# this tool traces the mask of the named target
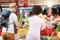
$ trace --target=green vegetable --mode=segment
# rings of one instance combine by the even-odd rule
[[[49,40],[45,37],[40,37],[41,40]]]
[[[56,29],[55,32],[60,32],[60,24],[58,24]]]

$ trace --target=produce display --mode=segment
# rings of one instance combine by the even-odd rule
[[[27,29],[19,29],[17,33],[21,38],[26,36],[27,32]]]
[[[43,27],[43,28],[40,33],[41,39],[42,40],[55,40],[56,37],[57,40],[60,39],[60,24],[57,24],[56,29],[51,28],[44,25],[46,24],[44,21],[43,26],[44,26],[46,27]],[[17,33],[21,38],[26,37],[28,29],[28,18],[25,18],[24,21],[25,22],[23,26],[25,27],[22,29],[18,29],[18,32]],[[22,18],[23,20],[22,15],[20,15],[19,20],[20,23],[22,23]],[[40,14],[39,17],[43,19],[45,21],[44,19],[44,15]],[[58,23],[60,21],[59,17],[58,19],[57,17]],[[53,20],[53,22],[54,22],[54,21]]]
[[[55,36],[56,34],[54,31],[54,29],[46,27],[46,28],[42,30],[40,34],[42,35],[40,36]]]
[[[60,40],[60,32],[57,33],[57,38],[59,38]]]
[[[57,27],[55,29],[48,27],[50,28],[46,27],[45,29],[41,30],[40,35],[41,33],[41,40],[60,40],[60,17],[57,18],[57,23],[55,27]]]
[[[60,32],[60,24],[58,24],[56,30],[54,31],[59,32]]]
[[[45,26],[47,25],[45,24],[49,22],[46,22],[50,20],[44,20],[46,19],[45,16],[47,15],[43,15],[42,13],[38,15],[42,20],[43,18],[43,22],[44,22],[42,26],[43,26],[42,31],[41,29],[40,34],[41,38],[40,36],[41,40],[60,40],[60,16],[58,14],[56,17],[56,21],[53,19],[54,21],[51,22],[53,26],[55,23],[57,25],[55,29],[54,28],[53,29],[51,25],[51,29],[49,26]],[[21,39],[22,38],[26,37],[29,27],[28,23],[29,13],[32,9],[33,8],[21,8],[19,9],[20,11],[18,17],[18,19],[19,23],[23,25],[23,28],[21,29],[17,29],[15,30],[15,34],[19,35]],[[0,27],[0,37],[2,35],[2,31]],[[51,15],[48,15],[47,17],[49,18]],[[7,8],[2,8],[5,10]],[[55,22],[57,21],[57,23]],[[25,11],[26,11],[26,12],[25,13]],[[37,34],[36,33],[36,35],[37,35]]]

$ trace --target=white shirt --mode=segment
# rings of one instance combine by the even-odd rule
[[[15,13],[11,13],[9,17],[9,24],[11,25],[7,25],[9,26],[8,29],[8,31],[7,32],[10,33],[14,33],[14,21],[17,20],[17,17]],[[3,27],[2,30],[2,32],[6,32],[6,31],[7,29],[7,28]],[[10,24],[11,22],[12,24]]]
[[[42,27],[43,22],[41,18],[40,17],[35,15],[35,16],[29,18],[28,20],[29,24],[29,28],[26,38],[26,40],[40,40],[40,31]]]

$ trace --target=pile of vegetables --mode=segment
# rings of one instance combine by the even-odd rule
[[[56,36],[57,34],[58,33],[54,32],[54,29],[46,27],[45,29],[44,29],[40,32],[41,36]]]
[[[23,28],[24,29],[19,29],[17,33],[21,38],[26,36],[28,30]]]

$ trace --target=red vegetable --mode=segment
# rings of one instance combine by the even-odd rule
[[[53,31],[53,29],[51,28],[46,27],[46,28],[42,30],[40,34],[43,36],[51,36],[51,35]]]

